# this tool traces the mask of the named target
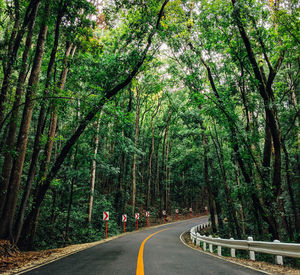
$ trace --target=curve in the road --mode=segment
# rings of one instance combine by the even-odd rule
[[[131,234],[125,235],[121,237],[92,247],[56,261],[27,272],[27,275],[39,274],[46,275],[71,275],[75,274],[84,275],[96,275],[100,274],[107,275],[118,275],[122,274],[131,275],[138,274],[139,266],[137,263],[138,255],[142,261],[141,270],[148,275],[162,275],[160,274],[173,275],[214,274],[247,275],[262,274],[262,272],[249,269],[196,251],[185,246],[179,239],[181,233],[200,223],[207,222],[207,217],[192,219],[180,222],[163,225],[160,230],[156,228],[145,230]]]

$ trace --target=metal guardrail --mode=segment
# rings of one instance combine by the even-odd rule
[[[248,237],[248,240],[234,240],[233,238],[229,239],[214,238],[210,235],[209,237],[201,235],[197,232],[204,228],[210,226],[209,222],[193,227],[190,231],[190,235],[192,242],[199,246],[203,241],[203,250],[206,251],[207,249],[207,243],[209,246],[209,251],[213,254],[213,246],[217,246],[218,255],[222,257],[222,247],[226,247],[231,249],[231,257],[235,257],[235,250],[244,250],[249,251],[249,256],[251,260],[255,261],[255,252],[270,254],[275,255],[275,263],[283,266],[283,256],[296,258],[300,258],[300,244],[290,243],[282,243],[278,240],[274,240],[273,242],[253,241],[253,237]]]

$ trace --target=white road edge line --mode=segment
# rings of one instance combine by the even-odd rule
[[[180,240],[185,246],[189,247],[189,248],[204,254],[220,259],[224,261],[226,261],[237,265],[242,266],[246,268],[260,272],[265,274],[272,275],[272,273],[269,273],[263,270],[260,270],[256,268],[249,266],[248,266],[244,264],[233,261],[225,257],[221,257],[213,253],[206,252],[202,250],[194,248],[189,245],[184,241],[183,236],[185,233],[189,231],[190,230],[187,230],[182,233],[179,238],[180,238]]]

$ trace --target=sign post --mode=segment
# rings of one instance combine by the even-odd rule
[[[209,207],[205,206],[206,215],[208,215],[208,208]]]
[[[190,216],[191,218],[192,216],[192,208],[189,208]]]
[[[162,211],[163,215],[164,224],[165,224],[165,220],[166,210],[164,210]]]
[[[176,214],[176,220],[178,220],[178,216],[179,210],[177,209],[175,210]]]
[[[125,214],[122,215],[122,219],[124,230],[124,234],[125,232],[125,225],[127,221],[127,215]]]
[[[149,219],[148,221],[149,218],[149,214],[150,216],[149,211],[146,211],[147,223],[147,228],[149,225]]]
[[[135,217],[137,224],[137,232],[138,230],[138,223],[139,217],[139,213],[135,213]]]
[[[103,212],[103,219],[105,222],[105,239],[107,239],[107,223],[109,219],[109,213],[110,212],[107,211]]]

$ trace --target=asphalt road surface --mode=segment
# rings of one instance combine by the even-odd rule
[[[81,274],[85,275],[98,274],[112,275],[127,274],[147,275],[156,274],[166,274],[170,275],[183,274],[191,275],[194,274],[235,274],[239,275],[248,274],[264,274],[256,271],[225,261],[190,248],[183,244],[180,238],[180,234],[194,226],[207,221],[206,218],[195,218],[179,222],[165,225],[161,227],[150,229],[127,235],[98,245],[63,258],[51,263],[29,271],[22,274],[49,274],[53,275],[68,274]]]

